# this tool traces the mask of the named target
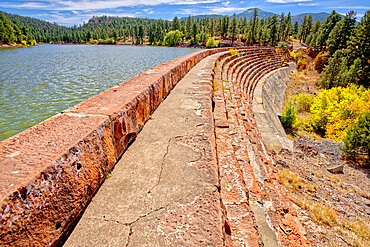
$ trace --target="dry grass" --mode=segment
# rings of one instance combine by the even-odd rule
[[[291,198],[291,200],[301,208],[308,211],[313,219],[318,223],[325,224],[331,227],[337,231],[341,236],[345,237],[347,243],[352,246],[358,246],[365,247],[370,246],[370,225],[362,220],[355,220],[351,221],[340,218],[335,210],[328,206],[320,203],[305,199],[301,200],[296,198]]]
[[[336,211],[331,208],[328,206],[321,204],[317,202],[313,202],[315,203],[310,203],[308,206],[309,212],[310,210],[311,215],[316,221],[332,226],[338,225],[338,217]]]
[[[316,188],[316,187],[305,183],[300,177],[288,169],[283,169],[279,171],[279,175],[281,182],[285,188],[290,189],[304,189],[310,192],[314,192]]]
[[[283,169],[279,171],[279,173],[280,179],[284,187],[285,187],[289,189],[301,189],[304,185],[304,184],[301,179],[288,169]]]

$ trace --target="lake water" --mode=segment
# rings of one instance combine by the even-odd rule
[[[5,139],[38,123],[82,101],[130,78],[153,67],[178,57],[197,51],[198,49],[158,47],[84,45],[45,45],[30,48],[0,49],[0,141]]]

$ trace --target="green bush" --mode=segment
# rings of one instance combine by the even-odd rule
[[[208,39],[206,45],[207,48],[214,48],[218,47],[218,41],[215,41],[213,37],[212,37]]]
[[[297,117],[297,115],[295,107],[290,103],[288,103],[284,108],[282,115],[280,118],[280,120],[282,124],[286,131],[287,130],[291,130],[294,123]]]
[[[178,44],[182,41],[182,36],[183,38],[184,34],[178,30],[174,30],[176,31],[170,31],[165,37],[164,41],[166,45],[170,46],[174,46]]]
[[[345,155],[355,160],[357,156],[362,156],[367,155],[366,161],[369,166],[370,162],[370,118],[370,112],[366,112],[359,117],[358,121],[353,124],[347,131],[346,136],[344,140],[345,146],[344,144],[343,150]]]
[[[113,38],[109,38],[107,39],[100,39],[98,40],[99,44],[116,44],[116,42]]]

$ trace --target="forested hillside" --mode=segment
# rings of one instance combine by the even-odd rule
[[[25,45],[30,44],[32,45],[36,42],[28,37],[28,31],[26,27],[22,26],[21,27],[15,24],[10,21],[1,13],[0,14],[0,45],[5,44],[10,45],[15,43],[17,44],[21,44]]]
[[[29,31],[29,35],[38,42],[67,43],[124,43],[127,41],[137,44],[141,44],[145,43],[159,45],[163,44],[166,36],[169,32],[178,30],[181,37],[180,42],[186,42],[190,45],[205,45],[208,38],[216,36],[222,39],[229,38],[243,42],[251,43],[268,44],[275,45],[279,40],[284,40],[292,34],[296,34],[299,30],[294,30],[291,21],[291,14],[284,15],[284,13],[279,16],[275,14],[266,18],[259,18],[259,9],[254,9],[251,17],[249,20],[245,17],[238,19],[236,15],[231,17],[225,16],[217,18],[201,18],[188,17],[180,20],[176,16],[172,21],[141,18],[119,17],[104,16],[91,18],[88,22],[78,26],[66,27],[33,18],[3,13],[18,26],[25,26]]]

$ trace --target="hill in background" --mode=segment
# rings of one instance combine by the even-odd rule
[[[304,13],[293,16],[292,17],[292,23],[296,22],[300,23],[303,21],[303,17],[306,15],[310,15],[313,17],[313,21],[320,20],[322,23],[329,14],[330,13],[321,12],[319,13]],[[237,14],[236,15],[238,19],[245,17],[249,21],[253,14],[254,8],[250,8],[241,13]],[[274,15],[275,13],[270,12],[261,10],[262,9],[257,9],[258,11],[258,17],[261,18],[265,18],[265,19]],[[217,18],[225,16],[223,15],[218,15],[212,14],[210,15],[199,15],[191,16],[195,19],[200,18],[198,19],[213,18]],[[187,17],[184,17],[180,19],[184,19]]]

